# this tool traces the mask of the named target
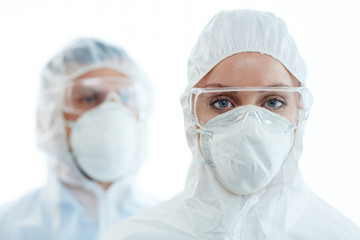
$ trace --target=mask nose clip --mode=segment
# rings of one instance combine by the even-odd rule
[[[255,110],[251,109],[248,110],[243,114],[238,117],[237,121],[241,121],[239,122],[243,123],[247,120],[249,116],[251,117],[255,117],[258,121],[259,123],[263,124],[263,121],[260,116]]]

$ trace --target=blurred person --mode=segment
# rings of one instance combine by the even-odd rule
[[[153,202],[142,195],[135,185],[136,175],[146,155],[146,122],[151,104],[151,90],[148,80],[136,64],[123,49],[99,40],[90,38],[80,38],[73,41],[49,61],[42,72],[37,113],[37,138],[39,149],[46,155],[49,172],[46,186],[32,192],[0,209],[0,239],[9,240],[32,239],[37,240],[64,239],[98,239],[106,228],[136,212],[150,206]]]
[[[133,216],[115,225],[104,235],[103,240],[146,240],[231,239],[242,239],[246,240],[259,239],[309,240],[330,239],[360,239],[360,231],[358,227],[310,191],[303,182],[298,165],[303,146],[302,141],[305,130],[305,125],[312,102],[312,97],[306,86],[306,66],[283,20],[271,13],[248,10],[221,11],[212,18],[203,30],[190,56],[188,63],[188,77],[189,83],[181,98],[181,102],[183,109],[187,141],[193,156],[184,191],[167,201]]]

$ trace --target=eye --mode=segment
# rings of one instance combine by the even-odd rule
[[[212,101],[211,100],[210,106],[216,109],[222,110],[226,110],[226,109],[234,107],[232,103],[225,97],[221,97],[217,98]]]
[[[125,104],[130,102],[134,100],[134,94],[132,90],[128,88],[123,88],[125,89],[120,89],[119,92],[122,102],[125,103]]]
[[[85,102],[90,104],[95,102],[95,98],[93,97],[86,97],[84,100]]]
[[[273,109],[277,109],[283,107],[285,104],[286,106],[285,102],[279,99],[275,98],[271,99],[270,99],[266,101],[263,105],[263,107]]]
[[[89,106],[93,106],[98,104],[102,102],[102,94],[98,93],[88,93],[90,94],[85,94],[85,95],[80,97],[78,100],[78,104],[80,104],[84,106],[84,107]]]

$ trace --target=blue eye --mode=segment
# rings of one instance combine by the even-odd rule
[[[87,97],[83,100],[85,100],[85,102],[89,103],[93,103],[95,101],[94,97]]]
[[[222,96],[214,99],[210,102],[210,106],[216,110],[226,110],[230,108],[233,108],[234,106],[227,98],[227,97]]]
[[[231,106],[231,103],[229,101],[225,100],[218,100],[220,101],[216,101],[214,104],[215,107],[223,109]]]
[[[121,99],[123,103],[128,103],[134,101],[134,91],[133,93],[132,89],[128,88],[122,88],[124,89],[120,89],[119,92]]]
[[[122,102],[125,103],[129,102],[131,100],[131,96],[128,94],[122,94],[121,97]]]
[[[83,104],[84,107],[94,106],[99,104],[99,103],[103,102],[104,95],[103,97],[102,95],[104,94],[99,93],[95,93],[93,94],[89,94],[82,96],[79,100],[79,104]]]
[[[265,107],[270,108],[279,108],[283,106],[284,105],[286,104],[284,102],[277,99],[269,99],[271,100],[266,101],[264,105]]]

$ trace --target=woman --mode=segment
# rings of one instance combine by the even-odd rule
[[[306,87],[306,66],[284,22],[273,14],[248,10],[222,11],[214,17],[203,30],[189,58],[188,71],[189,84],[181,98],[185,121],[185,129],[189,146],[192,150],[193,160],[189,171],[185,190],[174,198],[128,219],[109,230],[103,239],[109,240],[116,239],[138,240],[143,239],[249,239],[360,239],[360,231],[356,226],[313,194],[305,185],[298,168],[298,163],[302,150],[302,139],[312,99]]]

